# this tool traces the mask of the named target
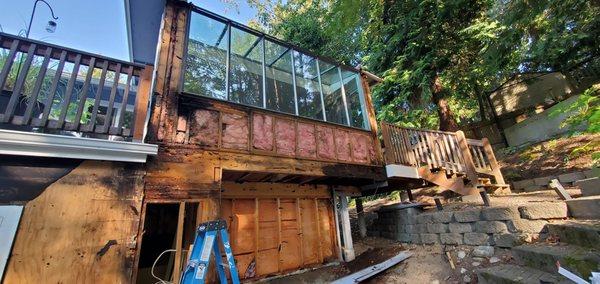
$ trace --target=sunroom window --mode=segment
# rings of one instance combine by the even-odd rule
[[[322,59],[261,33],[196,7],[191,13],[188,31],[187,51],[184,61],[185,66],[183,84],[183,93],[204,96],[303,117],[364,129],[369,129],[363,92],[359,73],[353,69]]]

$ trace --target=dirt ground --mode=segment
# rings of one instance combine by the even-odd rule
[[[475,270],[501,263],[510,263],[512,259],[510,251],[496,248],[493,257],[485,257],[481,258],[472,256],[473,247],[465,246],[419,245],[404,245],[388,239],[373,237],[363,238],[354,242],[355,251],[357,256],[355,260],[348,263],[336,263],[332,265],[309,271],[275,279],[266,280],[263,282],[288,284],[297,283],[327,283],[388,259],[402,251],[406,251],[412,254],[409,258],[362,283],[428,283],[477,283]],[[446,252],[451,256],[452,265],[448,259]]]
[[[539,177],[555,175],[577,171],[582,171],[592,167],[592,153],[596,152],[600,152],[600,134],[586,134],[573,137],[568,137],[555,139],[537,143],[521,149],[509,148],[495,152],[502,168],[502,172],[506,180],[511,181],[516,181]],[[578,148],[580,149],[574,152]]]

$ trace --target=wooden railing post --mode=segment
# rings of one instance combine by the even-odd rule
[[[456,131],[456,136],[459,148],[463,156],[465,172],[468,178],[472,184],[477,184],[478,178],[474,163],[473,158],[469,150],[469,146],[466,138],[463,131]]]
[[[153,66],[147,65],[142,71],[140,75],[140,83],[138,88],[135,109],[135,113],[133,135],[133,142],[143,142],[143,137],[147,114],[150,101],[151,91],[152,76],[153,70]]]
[[[483,138],[482,140],[485,153],[487,155],[493,175],[497,184],[505,184],[502,173],[501,172],[500,167],[497,161],[493,150],[487,138]]]

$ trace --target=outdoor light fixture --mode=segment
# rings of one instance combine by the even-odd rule
[[[38,2],[42,2],[47,5],[50,10],[53,20],[48,21],[48,23],[46,27],[46,31],[50,33],[51,33],[55,32],[57,24],[54,20],[56,20],[59,18],[54,15],[54,12],[52,8],[49,3],[44,0],[36,0],[34,4],[28,27],[26,33],[26,38],[29,38],[29,35],[35,12]]]
[[[56,29],[57,25],[58,24],[54,21],[50,20],[49,22],[48,20],[48,23],[46,27],[46,31],[49,33],[54,33]]]

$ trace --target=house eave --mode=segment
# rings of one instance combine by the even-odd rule
[[[151,144],[106,140],[90,138],[73,137],[67,136],[0,129],[0,154],[13,155],[47,157],[79,159],[145,163],[148,156],[157,154],[159,146]]]

